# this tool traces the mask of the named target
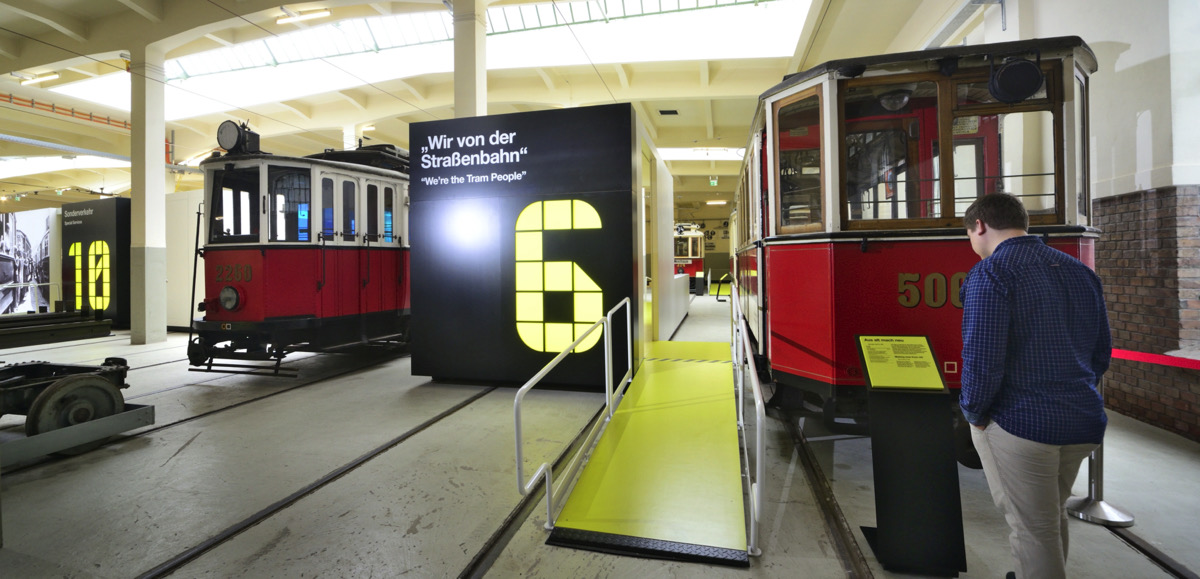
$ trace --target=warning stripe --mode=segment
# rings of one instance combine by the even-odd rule
[[[728,360],[716,360],[694,359],[679,359],[657,358],[646,358],[645,361],[668,362],[702,363],[725,364],[729,364],[732,362]]]
[[[1200,360],[1160,354],[1152,354],[1119,349],[1113,348],[1112,353],[1114,358],[1133,361],[1190,369],[1200,370]]]

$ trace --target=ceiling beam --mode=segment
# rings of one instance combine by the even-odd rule
[[[216,133],[215,129],[207,125],[203,127],[197,126],[200,123],[193,121],[171,121],[169,126],[187,130],[201,137],[209,137],[215,144],[215,139]]]
[[[800,71],[810,56],[814,44],[824,22],[825,17],[829,10],[830,5],[835,0],[814,0],[810,3],[792,59],[788,63],[785,73],[789,74]]]
[[[550,77],[548,73],[544,67],[537,67],[535,70],[547,88],[550,92],[554,92],[556,88],[554,80]]]
[[[79,42],[86,42],[87,27],[85,22],[66,13],[46,6],[42,4],[25,1],[19,3],[12,0],[0,0],[0,6],[14,12],[22,16],[36,20]]]
[[[617,64],[613,66],[618,76],[621,87],[626,90],[630,88],[631,74],[628,65],[624,64]]]
[[[235,42],[231,39],[224,38],[223,36],[233,36],[234,32],[233,30],[224,30],[226,31],[213,32],[205,34],[203,36],[224,47],[234,46]]]
[[[157,23],[162,21],[163,9],[163,0],[116,0],[120,3],[144,18],[153,22]]]
[[[277,104],[307,120],[312,120],[312,108],[300,100],[287,100],[281,101]]]
[[[704,114],[704,118],[706,129],[706,137],[713,140],[715,131],[714,126],[713,100],[706,100],[703,106]]]
[[[335,92],[335,94],[353,105],[362,111],[367,111],[368,100],[365,94],[360,91],[354,90],[340,90]]]
[[[398,79],[394,81],[405,90],[414,96],[419,103],[428,99],[426,91],[420,89],[415,83],[402,79]]]
[[[0,56],[13,59],[17,58],[20,53],[20,49],[21,45],[18,37],[8,34],[0,35]]]
[[[84,76],[91,78],[94,78],[101,75],[100,74],[92,71],[86,70],[82,68],[76,67],[68,67],[63,70],[69,71]]]

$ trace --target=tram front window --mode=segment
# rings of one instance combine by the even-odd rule
[[[209,243],[257,243],[259,239],[259,166],[253,166],[226,170],[222,169],[214,171],[210,193],[209,216]]]
[[[306,168],[300,168],[269,166],[268,171],[268,183],[272,217],[270,221],[270,241],[310,241],[309,223],[311,200],[310,170]]]
[[[779,230],[782,234],[821,230],[822,226],[821,145],[821,101],[814,89],[800,94],[798,98],[779,107],[776,120],[778,151]]]
[[[887,220],[941,217],[941,210],[936,165],[937,149],[933,142],[937,134],[937,85],[933,81],[848,86],[845,102],[845,199],[849,220]]]
[[[1049,111],[1026,112],[956,117],[954,128],[955,216],[961,216],[974,200],[983,195],[995,192],[1007,192],[1021,199],[1030,215],[1055,216],[1055,170],[1053,138],[1053,118]]]

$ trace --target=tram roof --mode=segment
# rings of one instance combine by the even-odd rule
[[[1055,37],[976,45],[956,46],[898,53],[894,53],[828,61],[806,70],[785,76],[783,80],[760,95],[761,99],[813,78],[833,72],[842,73],[845,79],[861,75],[862,71],[852,74],[844,74],[858,67],[872,68],[912,62],[937,61],[948,58],[981,57],[1003,57],[1047,52],[1052,53],[1074,51],[1089,74],[1097,71],[1097,61],[1091,48],[1078,36]]]
[[[250,153],[228,154],[219,156],[215,155],[207,158],[200,162],[200,166],[227,162],[263,160],[322,166],[339,169],[361,172],[394,179],[398,176],[404,180],[409,180],[409,175],[405,172],[366,164],[321,158],[319,154],[301,157],[284,156],[263,152]]]

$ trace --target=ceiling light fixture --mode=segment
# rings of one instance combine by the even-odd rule
[[[52,73],[45,75],[21,80],[21,85],[31,85],[53,80],[60,78],[60,75],[56,73]]]
[[[330,16],[331,12],[327,9],[314,10],[305,12],[298,12],[290,10],[285,7],[281,6],[281,9],[286,15],[277,19],[277,24],[286,24],[326,17]]]
[[[728,201],[720,200],[711,200],[706,202],[706,205],[726,205]]]

